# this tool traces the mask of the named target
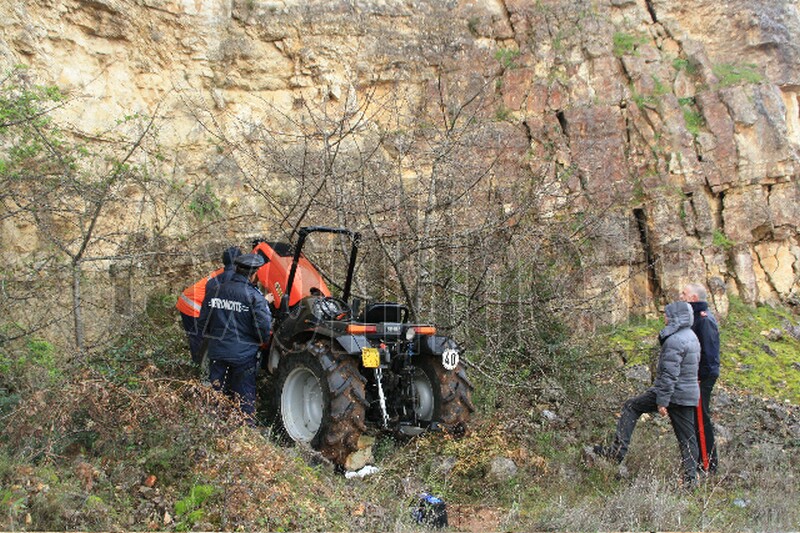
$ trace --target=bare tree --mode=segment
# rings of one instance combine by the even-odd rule
[[[86,333],[87,321],[103,323],[111,311],[111,290],[89,296],[86,291],[87,264],[103,269],[102,278],[92,277],[93,286],[101,279],[107,280],[108,267],[121,260],[130,260],[132,256],[146,257],[153,252],[141,243],[135,251],[128,244],[134,235],[146,234],[149,240],[157,239],[175,218],[168,211],[180,208],[180,199],[166,202],[164,196],[172,190],[159,174],[156,138],[157,108],[150,117],[135,115],[122,118],[105,132],[91,134],[59,125],[53,118],[54,110],[70,103],[56,88],[37,86],[29,80],[24,70],[16,70],[5,78],[1,87],[3,119],[0,129],[4,135],[0,173],[2,184],[2,215],[7,227],[26,237],[28,248],[18,242],[4,242],[3,251],[17,266],[16,272],[4,276],[3,305],[18,325],[14,336],[25,335],[42,327],[62,324],[66,316],[71,316],[71,334],[78,353],[84,355],[89,344]],[[63,286],[69,286],[69,303],[61,297]],[[152,202],[154,196],[160,196],[160,208]]]

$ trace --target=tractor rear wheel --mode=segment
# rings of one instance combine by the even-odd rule
[[[365,396],[365,380],[359,372],[357,360],[349,355],[335,352],[325,343],[317,342],[288,353],[283,359],[279,367],[276,391],[277,418],[284,432],[291,440],[308,444],[336,464],[343,464],[349,455],[357,449],[358,439],[366,429],[364,422],[367,403]]]
[[[423,356],[417,362],[413,383],[415,390],[416,401],[415,410],[417,417],[421,420],[439,422],[444,429],[455,436],[462,436],[466,433],[469,417],[476,410],[471,400],[473,387],[466,375],[464,367],[461,363],[452,371],[446,370],[442,365],[440,358],[432,356]]]

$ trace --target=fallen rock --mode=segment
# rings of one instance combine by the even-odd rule
[[[517,474],[518,468],[514,461],[506,457],[499,456],[492,459],[490,464],[489,477],[497,481],[506,481],[512,478]]]
[[[783,339],[783,331],[779,328],[773,328],[768,331],[762,331],[761,334],[766,337],[770,341],[779,341]]]
[[[432,462],[434,472],[444,475],[448,475],[453,469],[456,466],[457,462],[456,458],[452,456],[436,457]]]
[[[370,447],[357,450],[349,455],[345,461],[345,469],[348,471],[358,471],[374,461],[371,445]]]
[[[559,420],[559,418],[557,414],[549,410],[546,409],[542,411],[542,417],[551,422],[555,422]]]
[[[784,320],[783,327],[787,334],[800,341],[800,326],[792,325],[788,320]]]

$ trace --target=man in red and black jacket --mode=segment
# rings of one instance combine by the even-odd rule
[[[700,455],[698,463],[703,470],[712,474],[716,472],[718,465],[718,459],[717,450],[715,445],[713,424],[710,417],[710,402],[712,391],[720,373],[720,340],[717,320],[709,309],[707,301],[707,292],[704,286],[698,283],[689,283],[681,290],[680,299],[689,303],[692,307],[694,314],[692,329],[700,341],[701,351],[698,373],[698,377],[700,388],[700,400],[695,417],[699,451]]]

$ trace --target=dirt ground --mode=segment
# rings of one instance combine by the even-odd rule
[[[484,532],[499,531],[502,518],[504,511],[501,509],[483,506],[465,505],[454,504],[447,507],[449,527],[454,530],[465,532]]]

